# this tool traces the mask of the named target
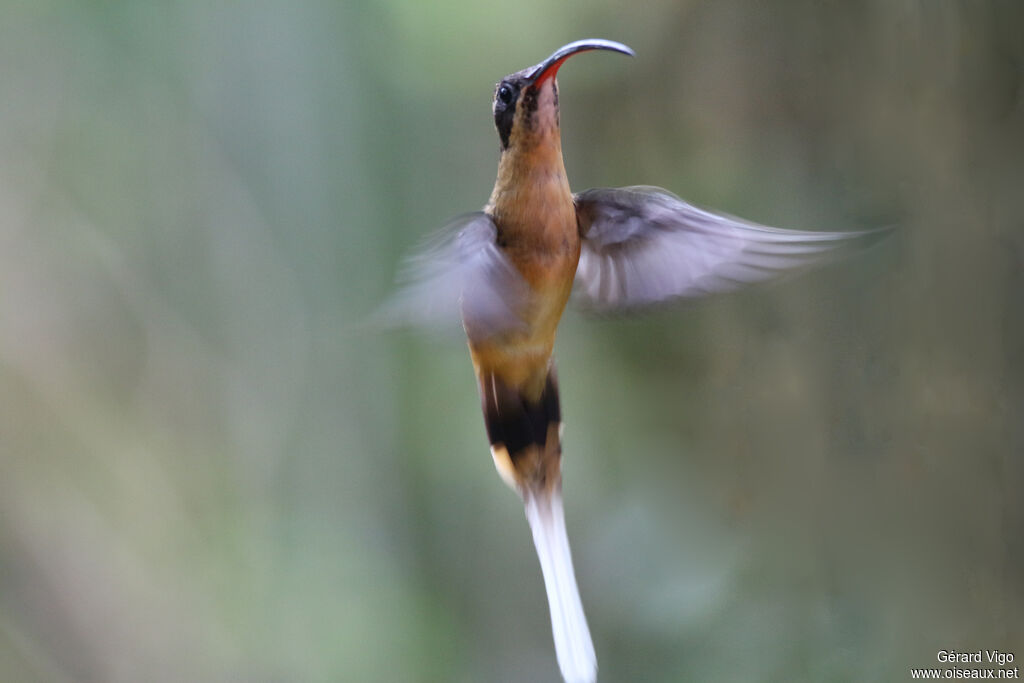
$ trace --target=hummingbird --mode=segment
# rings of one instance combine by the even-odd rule
[[[570,57],[588,51],[608,51],[634,56],[631,47],[604,39],[584,39],[564,45],[542,62],[502,78],[493,89],[492,113],[500,144],[497,178],[484,210],[458,216],[436,239],[408,262],[402,287],[383,309],[386,319],[425,326],[461,319],[477,383],[491,455],[499,475],[522,498],[545,584],[557,662],[566,683],[595,682],[598,663],[574,573],[562,502],[562,421],[553,349],[558,325],[571,296],[592,312],[615,313],[647,309],[673,300],[699,298],[774,279],[870,246],[888,231],[810,232],[768,227],[699,208],[658,187],[596,188],[573,194],[566,174],[561,145],[557,72]]]

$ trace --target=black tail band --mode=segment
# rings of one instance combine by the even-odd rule
[[[516,389],[510,387],[493,374],[482,374],[480,389],[487,432],[491,445],[504,445],[514,465],[519,456],[532,446],[539,446],[543,453],[546,449],[551,425],[560,426],[561,418],[557,382],[553,364],[548,372],[543,391],[537,401],[531,401]]]

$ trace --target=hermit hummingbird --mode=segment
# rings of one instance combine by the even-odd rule
[[[500,145],[497,179],[484,210],[457,217],[431,246],[410,260],[401,290],[383,309],[389,319],[428,325],[461,318],[477,382],[493,461],[502,479],[523,498],[547,594],[556,654],[563,678],[569,683],[594,682],[597,670],[596,655],[577,587],[564,520],[561,470],[562,424],[553,350],[559,322],[571,295],[588,309],[612,313],[646,308],[676,299],[691,299],[728,291],[822,263],[874,244],[887,230],[832,232],[793,231],[764,226],[698,208],[657,187],[641,186],[572,192],[564,167],[560,131],[557,71],[570,56],[597,49],[633,55],[631,48],[609,40],[589,39],[566,44],[540,63],[502,78],[494,88],[492,111]]]

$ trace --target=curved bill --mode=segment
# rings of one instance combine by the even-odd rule
[[[557,50],[548,58],[536,66],[532,75],[528,78],[527,85],[535,85],[555,75],[558,69],[565,60],[574,55],[583,52],[593,50],[608,50],[632,56],[636,55],[634,51],[626,45],[612,41],[600,39],[584,39],[567,44]]]

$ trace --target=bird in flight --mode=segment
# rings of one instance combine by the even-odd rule
[[[493,114],[501,149],[496,182],[484,210],[457,217],[432,244],[410,260],[401,289],[382,310],[390,321],[428,325],[461,319],[476,376],[491,453],[499,474],[524,502],[548,598],[556,655],[565,682],[584,683],[596,680],[596,656],[577,587],[565,525],[562,500],[560,406],[553,351],[558,324],[571,295],[588,309],[610,313],[636,310],[678,299],[693,299],[765,281],[823,263],[874,244],[887,231],[825,232],[794,231],[764,226],[698,208],[659,188],[642,186],[572,192],[563,163],[556,73],[569,57],[590,50],[604,50],[633,55],[631,48],[611,40],[589,39],[566,44],[539,64],[506,76],[494,87]]]

